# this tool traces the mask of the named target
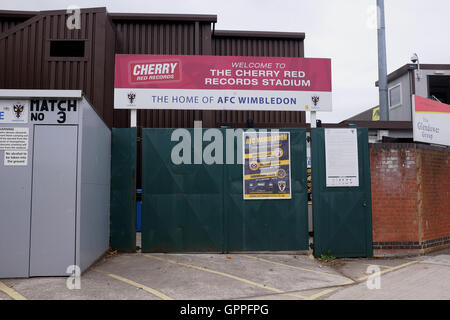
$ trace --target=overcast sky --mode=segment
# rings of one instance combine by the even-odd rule
[[[333,67],[333,113],[319,113],[318,118],[325,122],[339,122],[356,114],[378,105],[378,92],[373,83],[378,79],[377,58],[377,36],[375,12],[374,7],[376,0],[109,0],[0,0],[0,10],[35,10],[64,9],[71,4],[81,7],[93,7],[106,6],[109,12],[178,13],[216,14],[219,18],[215,29],[267,31],[306,32],[305,57],[331,58]],[[422,63],[433,63],[450,64],[450,17],[450,0],[385,0],[386,14],[388,73],[410,62],[411,53],[417,52]]]

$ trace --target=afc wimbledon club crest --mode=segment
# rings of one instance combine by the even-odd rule
[[[128,100],[129,98],[130,105],[132,105],[136,97],[136,94],[133,92],[129,92],[128,95]]]
[[[14,117],[17,119],[21,119],[23,116],[24,106],[19,104],[13,106]]]
[[[284,192],[286,188],[286,181],[278,181],[278,187],[280,191],[280,192]]]
[[[0,124],[7,123],[28,123],[29,101],[23,100],[19,101],[3,100],[0,103]]]
[[[315,107],[316,106],[317,106],[320,100],[320,97],[318,96],[312,96],[312,101]]]

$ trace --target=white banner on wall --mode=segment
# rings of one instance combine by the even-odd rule
[[[331,59],[233,56],[202,56],[119,54],[115,58],[115,80],[114,109],[171,109],[204,110],[311,111],[332,111]]]
[[[174,109],[207,110],[248,110],[271,111],[331,111],[331,107],[327,110],[324,106],[320,110],[320,105],[331,106],[332,102],[332,94],[329,92],[306,92],[284,91],[260,91],[242,90],[238,91],[228,90],[194,90],[172,89],[115,89],[114,98],[116,105],[115,109]],[[312,97],[319,97],[320,103],[314,104]],[[133,99],[131,105],[129,95],[131,91],[133,95]],[[307,101],[309,105],[299,103]]]
[[[418,96],[413,96],[413,105],[414,110],[413,117],[413,125],[414,141],[450,146],[450,105],[445,104]]]

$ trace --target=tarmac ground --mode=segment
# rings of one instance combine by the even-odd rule
[[[229,300],[311,300],[322,299],[353,300],[450,299],[450,248],[424,256],[381,259],[337,259],[330,262],[323,262],[304,254],[255,254],[149,254],[145,253],[125,254],[109,254],[81,275],[79,289],[68,289],[67,283],[69,278],[59,277],[52,277],[21,279],[0,279],[0,300],[22,299],[37,300]]]

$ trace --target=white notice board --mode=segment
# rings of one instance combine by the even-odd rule
[[[358,149],[357,138],[357,129],[325,129],[326,182],[326,187],[359,187]]]

